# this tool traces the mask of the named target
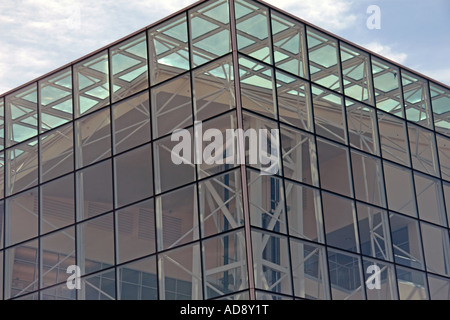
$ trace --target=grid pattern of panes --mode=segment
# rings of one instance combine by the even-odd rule
[[[450,169],[450,90],[253,0],[212,0],[199,3],[114,45],[0,98],[0,299],[248,299],[450,299]],[[247,144],[247,166],[217,161],[175,165],[170,152],[177,143],[170,135],[185,129],[193,137],[212,128],[224,133],[226,129],[279,129],[277,175],[261,175],[260,166],[250,164]],[[68,290],[66,267],[75,264],[81,268],[82,290]],[[365,284],[371,274],[365,271],[373,264],[381,269],[381,289],[370,290]],[[215,160],[225,158],[230,142],[224,140],[222,153],[215,153]]]

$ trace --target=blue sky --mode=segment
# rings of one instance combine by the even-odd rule
[[[53,70],[154,22],[194,2],[190,0],[55,0],[0,0],[0,94]],[[266,0],[268,2],[305,20],[450,86],[450,0]],[[381,29],[369,30],[365,24],[370,15],[366,12],[369,5],[377,5],[381,11]]]

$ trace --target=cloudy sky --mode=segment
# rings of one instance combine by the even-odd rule
[[[18,0],[0,0],[0,94],[53,70],[154,22],[196,1],[193,0]],[[446,84],[450,86],[450,0],[267,0],[267,2],[342,37]],[[381,29],[369,29],[366,23],[371,14],[366,11],[371,4],[380,7]]]

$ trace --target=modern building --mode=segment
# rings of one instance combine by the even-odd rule
[[[262,2],[249,0],[207,0],[195,4],[152,25],[38,79],[0,96],[1,128],[0,299],[430,299],[450,299],[450,88],[346,41]],[[214,153],[214,161],[175,164],[172,155],[177,142],[171,138],[176,129],[185,129],[192,135],[192,155],[198,151],[198,120],[203,129],[275,130],[278,134],[259,138],[278,155],[274,174],[266,174],[262,159],[255,165],[249,159],[250,141],[224,139]],[[247,163],[225,161],[226,151],[246,149]],[[69,289],[70,265],[76,265],[81,276],[80,289]]]

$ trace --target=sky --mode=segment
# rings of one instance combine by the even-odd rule
[[[18,0],[0,0],[0,95],[10,90],[75,60],[157,21],[197,1],[194,0]],[[450,0],[266,0],[266,2],[297,16],[330,32],[450,86]],[[369,10],[373,4],[379,8],[379,20],[374,20],[374,10]],[[368,28],[367,20],[373,23],[379,21],[379,28]]]

